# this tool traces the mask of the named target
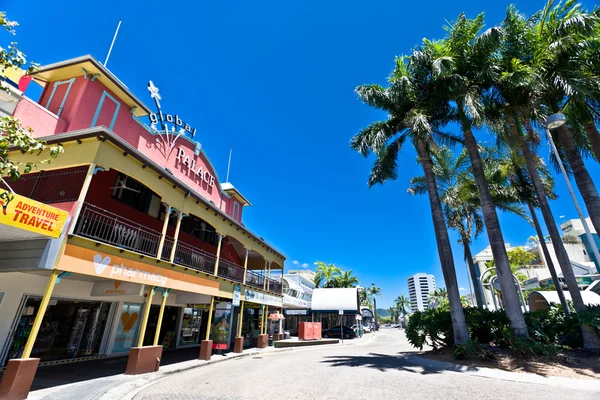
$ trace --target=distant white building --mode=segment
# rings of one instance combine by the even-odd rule
[[[409,296],[411,304],[411,308],[413,312],[418,310],[423,311],[428,308],[430,293],[436,290],[435,278],[432,274],[418,273],[409,277],[408,280]]]
[[[299,275],[308,280],[314,282],[315,272],[311,270],[303,269],[299,269],[301,270],[288,270],[287,273],[289,275]]]

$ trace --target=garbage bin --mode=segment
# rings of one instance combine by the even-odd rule
[[[285,331],[284,329],[284,339],[290,339],[290,331]]]

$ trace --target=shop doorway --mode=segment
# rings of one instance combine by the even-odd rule
[[[176,348],[177,325],[180,307],[166,306],[165,308],[159,336],[158,344],[163,346],[164,349],[172,349]],[[153,345],[160,310],[160,306],[156,305],[152,305],[150,310],[143,346],[149,346]]]
[[[113,303],[81,300],[63,299],[52,298],[49,303],[30,357],[39,358],[43,361],[61,360],[103,354],[105,345],[107,326],[113,311]],[[10,359],[21,357],[26,342],[29,336],[33,323],[41,302],[41,298],[26,296],[13,327],[12,339],[5,354],[3,365]]]

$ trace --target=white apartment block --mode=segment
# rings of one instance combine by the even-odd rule
[[[432,274],[418,273],[409,277],[408,280],[409,296],[411,304],[411,308],[413,312],[418,310],[423,311],[428,308],[429,300],[429,294],[436,289],[435,279]]]

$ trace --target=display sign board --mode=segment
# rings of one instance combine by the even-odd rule
[[[53,238],[59,238],[65,226],[69,213],[51,206],[36,201],[0,188],[0,224],[3,224]]]
[[[118,321],[117,331],[113,348],[113,352],[117,353],[129,351],[137,334],[140,322],[140,317],[142,306],[141,304],[133,303],[123,303],[119,320]]]
[[[241,291],[241,287],[239,284],[235,284],[234,286],[233,295],[233,299],[232,304],[237,307],[240,306]]]
[[[212,348],[219,350],[228,350],[229,345],[231,330],[232,306],[232,302],[217,302],[215,306],[214,316],[212,321],[211,332],[211,338],[213,342]]]
[[[219,292],[219,283],[214,281],[135,261],[93,250],[67,244],[63,255],[57,268],[60,270],[103,278],[172,289],[195,293],[200,293],[216,296]]]
[[[115,281],[111,282],[107,281],[99,281],[94,283],[93,288],[92,286],[91,296],[121,296],[126,295],[143,296],[143,286],[138,284],[119,281]]]
[[[308,315],[308,310],[302,310],[290,309],[286,309],[285,312],[285,314],[290,315]]]
[[[249,289],[245,289],[245,300],[251,302],[277,307],[283,307],[283,301],[282,297],[279,297],[261,292]]]

